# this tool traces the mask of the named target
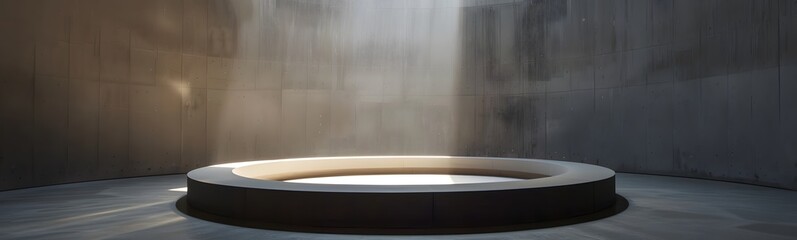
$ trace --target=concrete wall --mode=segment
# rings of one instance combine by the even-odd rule
[[[473,59],[484,60],[485,72],[472,72],[485,81],[484,100],[484,141],[473,145],[485,147],[476,155],[511,156],[557,159],[598,164],[620,171],[717,179],[797,189],[797,72],[797,4],[793,1],[716,1],[668,0],[654,1],[617,0],[613,1],[521,1],[511,4],[480,7],[470,10],[480,12],[469,23],[478,27],[464,29],[466,36],[485,40],[467,42]]]
[[[213,163],[300,156],[427,154],[544,158],[600,164],[621,171],[709,178],[797,189],[797,2],[784,0],[751,0],[441,1],[161,0],[0,0],[0,190],[88,180],[184,172]]]

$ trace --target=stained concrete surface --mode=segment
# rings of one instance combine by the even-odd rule
[[[171,175],[78,183],[0,192],[0,239],[797,239],[797,192],[779,189],[733,183],[694,179],[619,173],[617,177],[617,192],[629,200],[630,207],[620,214],[596,221],[560,227],[521,231],[479,234],[422,236],[377,236],[320,234],[252,229],[212,223],[186,216],[175,209],[175,201],[186,193],[169,190],[185,186],[185,175]]]
[[[0,0],[0,190],[91,180],[177,173],[216,163],[294,157],[368,155],[440,155],[542,158],[598,164],[618,171],[709,178],[797,189],[797,60],[797,2],[790,0],[420,0],[303,1],[299,0]]]

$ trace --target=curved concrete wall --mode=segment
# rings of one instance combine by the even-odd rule
[[[0,1],[0,190],[97,179],[185,172],[212,163],[299,156],[429,154],[546,158],[599,164],[620,171],[699,177],[797,189],[797,32],[797,3],[781,0],[696,1],[692,0],[502,1],[429,1],[167,0],[39,0],[35,1]]]

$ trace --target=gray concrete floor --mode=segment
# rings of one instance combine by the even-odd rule
[[[630,205],[626,211],[611,217],[591,222],[553,228],[485,234],[419,236],[374,236],[319,234],[262,230],[223,225],[189,217],[176,210],[173,203],[186,193],[169,190],[186,186],[184,174],[79,183],[0,192],[0,239],[428,239],[671,239],[797,239],[797,192],[756,186],[704,180],[631,174],[617,174],[618,193],[629,199]]]

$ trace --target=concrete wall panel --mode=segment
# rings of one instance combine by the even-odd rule
[[[645,86],[634,86],[625,88],[620,91],[620,103],[614,111],[618,111],[618,116],[620,116],[621,128],[620,138],[615,139],[622,144],[622,150],[620,150],[620,167],[616,170],[623,171],[639,171],[642,165],[647,162],[647,147],[645,139],[647,138],[648,124],[646,117],[646,112],[650,110],[645,104],[645,100],[647,93]]]
[[[697,158],[703,166],[698,167],[705,172],[699,172],[696,174],[704,174],[708,177],[718,176],[723,177],[727,176],[728,166],[728,93],[728,80],[726,76],[720,76],[701,79],[700,107],[701,117],[699,140],[701,144],[701,150]]]
[[[625,59],[622,53],[608,53],[610,54],[599,55],[595,56],[595,88],[614,88],[622,86],[623,81],[624,63]]]
[[[280,139],[282,144],[282,155],[287,156],[301,156],[306,150],[307,142],[306,137],[306,129],[307,115],[305,114],[307,110],[307,90],[291,90],[282,90],[281,109]]]
[[[180,90],[185,92],[182,97],[181,114],[181,132],[182,151],[181,153],[182,169],[191,169],[209,164],[209,159],[207,154],[208,142],[208,94],[206,89],[201,88],[181,87]]]
[[[650,0],[638,0],[636,1],[626,1],[626,9],[625,13],[627,18],[626,33],[625,35],[626,41],[625,49],[627,50],[645,48],[649,47],[653,41],[652,13],[651,9],[652,1]]]
[[[332,94],[330,120],[331,124],[332,148],[336,155],[351,155],[356,154],[354,146],[355,146],[355,136],[354,132],[356,112],[355,97],[351,94],[344,91],[334,91]]]
[[[752,119],[754,132],[753,137],[753,145],[754,157],[756,165],[755,172],[755,179],[758,181],[768,181],[777,182],[777,179],[784,175],[791,174],[788,167],[788,157],[777,157],[781,154],[779,146],[780,144],[778,137],[781,125],[780,118],[780,103],[778,87],[779,85],[778,73],[776,69],[769,69],[753,72],[754,83],[752,87],[752,107],[753,115]]]
[[[130,82],[132,83],[150,85],[155,85],[156,66],[157,54],[156,52],[151,50],[137,49],[133,49],[130,53]]]
[[[595,126],[593,122],[588,121],[585,123],[571,125],[572,136],[570,139],[570,153],[571,161],[580,162],[593,162],[595,151],[592,139],[595,131]],[[568,115],[572,122],[581,122],[585,119],[592,119],[594,114],[594,108],[595,104],[594,91],[590,90],[584,90],[582,91],[576,91],[572,92]]]
[[[130,168],[132,164],[129,159],[130,106],[130,86],[121,84],[101,82],[99,88],[100,103],[98,128],[99,133],[98,156],[99,162],[97,166],[98,172],[97,174],[103,178],[107,178],[123,176],[132,176]]]
[[[525,109],[524,114],[524,126],[523,133],[525,149],[524,157],[535,158],[545,158],[547,146],[546,143],[546,114],[547,116],[546,99],[544,94],[532,94],[525,97],[524,102]]]
[[[785,1],[781,1],[780,32],[780,38],[779,42],[780,54],[779,66],[780,72],[780,98],[781,96],[780,104],[781,122],[783,129],[781,130],[782,138],[781,146],[784,150],[783,154],[786,158],[791,159],[791,165],[785,168],[793,170],[785,172],[793,172],[797,167],[797,153],[793,146],[797,145],[797,126],[788,123],[797,122],[797,112],[793,111],[797,106],[797,95],[793,94],[797,89],[797,69],[797,38],[793,37],[797,34],[797,3]],[[783,185],[792,185],[797,184],[797,176],[792,176],[792,179],[785,178],[781,179]]]
[[[208,65],[208,58],[204,56],[197,56],[184,54],[182,57],[182,82],[188,87],[197,88],[201,88],[203,89],[207,87]]]
[[[34,80],[35,52],[35,46],[32,42],[21,39],[13,39],[7,44],[0,44],[0,50],[4,56],[0,62],[1,71],[0,72],[0,81],[3,85],[0,89],[0,124],[2,124],[2,133],[0,137],[2,160],[1,177],[2,181],[1,186],[6,189],[33,185],[33,169],[34,109],[34,98],[35,84]],[[23,16],[18,16],[23,22],[25,22]]]
[[[621,89],[595,89],[595,98],[594,113],[592,121],[595,127],[592,141],[595,149],[595,163],[600,165],[609,167],[615,169],[619,167],[621,162],[621,153],[622,155],[621,145],[615,143],[620,140],[623,124],[620,120],[621,112],[616,110],[620,108],[621,98],[620,99]]]
[[[33,163],[34,174],[33,178],[35,184],[43,184],[55,182],[63,182],[66,175],[67,158],[68,122],[68,99],[68,94],[69,84],[66,78],[58,78],[37,76],[35,80],[34,101],[34,113],[33,118],[34,122]],[[54,121],[57,119],[61,121]]]
[[[97,0],[76,0],[72,2],[71,11],[69,22],[69,43],[90,44],[92,45],[98,41],[100,29],[98,19],[99,15],[97,5]]]
[[[69,45],[67,42],[59,41],[49,41],[43,40],[41,41],[37,41],[36,46],[36,53],[35,58],[36,62],[35,69],[37,75],[43,76],[63,78],[69,77]]]
[[[101,30],[100,43],[100,78],[102,81],[117,82],[128,82],[130,75],[131,52],[130,47],[130,31],[122,27],[110,26],[103,26]]]
[[[182,51],[188,54],[203,55],[207,53],[208,35],[208,30],[207,26],[208,22],[208,0],[183,0],[183,17],[181,27],[182,25]]]
[[[666,173],[672,171],[673,147],[673,109],[673,85],[670,83],[661,83],[659,84],[652,84],[647,86],[646,102],[647,108],[646,114],[648,127],[646,149],[647,150],[646,161],[640,166],[640,170],[654,172]]]
[[[332,152],[330,146],[330,142],[331,138],[330,133],[330,112],[331,108],[330,104],[331,96],[330,92],[325,90],[308,90],[307,94],[306,125],[305,124],[306,131],[305,135],[307,140],[307,153],[313,156],[329,156]]]
[[[694,165],[699,164],[697,157],[702,153],[702,147],[699,140],[700,126],[700,122],[703,114],[700,110],[700,96],[701,82],[697,80],[674,82],[673,93],[673,172],[684,174],[691,173],[696,171]]]
[[[752,104],[752,83],[753,85],[752,73],[746,71],[745,73],[733,74],[728,76],[728,170],[728,177],[739,179],[752,179],[756,176],[754,171],[745,171],[745,169],[755,169],[755,165],[754,150],[749,147],[753,145],[753,135],[755,130],[752,124],[753,115]]]
[[[573,130],[568,127],[571,126],[573,120],[568,113],[571,107],[571,93],[567,92],[562,93],[551,93],[547,95],[546,102],[546,107],[547,111],[546,118],[546,158],[551,159],[555,159],[570,160],[570,146],[569,141],[571,140]]]
[[[373,96],[358,96],[355,102],[355,124],[354,128],[355,148],[364,153],[361,154],[379,154],[385,147],[382,135],[380,135],[382,119],[382,104],[381,97]],[[430,143],[427,138],[419,142]],[[415,125],[416,128],[423,128],[424,126]]]
[[[146,174],[153,171],[153,166],[162,160],[157,152],[163,147],[161,142],[163,130],[159,128],[161,112],[160,106],[161,102],[158,95],[158,89],[153,86],[131,86],[130,89],[129,148],[129,159],[131,163],[131,171],[137,175]]]
[[[253,112],[255,116],[255,124],[253,128],[256,132],[255,148],[256,148],[255,156],[259,159],[270,159],[280,157],[282,146],[282,142],[280,129],[282,102],[282,92],[277,90],[260,90],[255,93],[255,102],[258,103],[253,106]]]
[[[241,161],[254,159],[256,132],[251,128],[256,118],[252,110],[256,94],[252,91],[230,90],[208,90],[207,97],[207,145],[209,161],[214,163],[219,162],[225,162],[229,159],[237,159]]]
[[[627,29],[626,7],[627,1],[619,0],[604,0],[595,4],[595,54],[600,55],[622,51],[626,44],[626,39],[625,37]]]
[[[99,82],[76,79],[70,79],[69,83],[68,118],[68,136],[66,176],[66,181],[76,181],[96,175],[97,168],[91,168],[85,166],[95,166],[99,164],[98,157],[98,133],[99,120],[98,118],[100,106],[99,99]]]
[[[70,44],[69,55],[69,78],[74,79],[78,79],[91,80],[95,81],[99,79],[99,52],[95,44],[88,44],[74,43]]]

